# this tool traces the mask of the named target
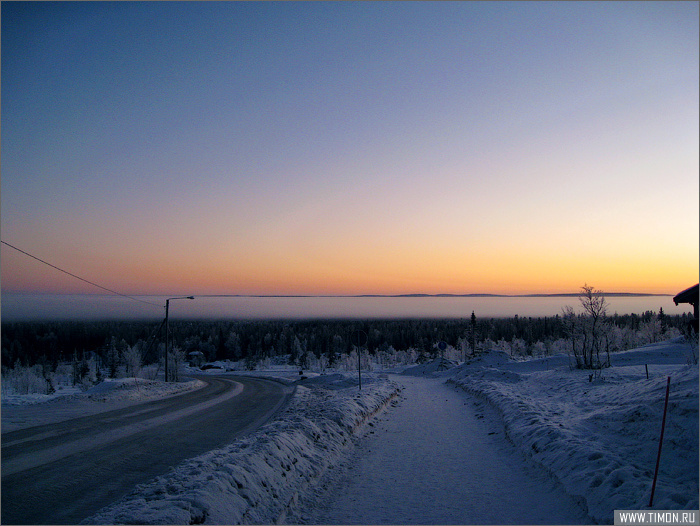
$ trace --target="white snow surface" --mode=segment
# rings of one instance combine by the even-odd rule
[[[286,381],[296,380],[297,390],[289,405],[272,421],[258,431],[227,446],[192,459],[149,482],[136,487],[131,494],[87,519],[84,523],[205,524],[330,523],[466,523],[508,523],[583,522],[612,523],[614,509],[647,509],[659,442],[667,377],[672,378],[660,468],[653,509],[698,509],[698,371],[690,345],[679,339],[612,354],[612,367],[602,370],[602,377],[590,379],[590,372],[571,368],[567,355],[521,361],[495,350],[458,365],[438,360],[404,370],[404,376],[362,372],[362,391],[357,389],[356,376],[347,373],[305,374],[301,381],[297,370],[286,374]],[[63,405],[85,408],[121,403],[130,396],[146,396],[142,382],[136,395],[134,385],[106,385],[87,395],[95,398],[64,397]],[[59,402],[23,407],[8,407],[3,399],[3,431],[12,420],[7,410],[26,410],[25,421],[40,421],[39,408]],[[463,493],[465,486],[484,503],[465,516]],[[478,460],[465,474],[466,457],[471,454]],[[283,379],[284,372],[254,373]],[[493,473],[516,477],[502,483]]]
[[[306,505],[297,522],[311,524],[587,524],[591,522],[584,509],[541,469],[528,463],[504,437],[503,426],[497,414],[486,403],[445,384],[444,378],[418,375],[415,368],[411,374],[393,377],[402,387],[401,395],[392,409],[369,424],[372,430],[358,441],[357,452],[328,484],[328,491],[322,485],[315,500]]]
[[[133,378],[107,379],[85,391],[74,389],[59,390],[55,395],[30,394],[26,395],[2,395],[2,431],[7,432],[34,426],[47,424],[121,408],[142,402],[161,399],[204,387],[206,383],[192,378],[182,382],[174,383],[132,377]]]
[[[661,429],[667,380],[670,376],[670,392],[658,479],[652,509],[671,510],[698,509],[698,403],[698,364],[692,364],[690,344],[679,339],[612,354],[612,367],[602,370],[602,378],[590,379],[590,371],[570,369],[568,356],[516,362],[503,353],[493,352],[452,370],[448,381],[487,401],[501,414],[508,437],[523,453],[550,472],[564,487],[569,494],[584,499],[590,516],[598,523],[613,523],[613,510],[648,509]]]
[[[291,402],[280,416],[251,435],[226,446],[190,460],[148,483],[139,486],[122,500],[82,522],[90,524],[138,523],[143,524],[190,524],[197,523],[220,524],[267,524],[284,521],[288,512],[295,508],[300,493],[309,492],[330,466],[337,464],[351,446],[353,437],[373,415],[382,410],[398,393],[397,385],[386,380],[363,383],[363,388],[338,386],[338,382],[352,384],[350,378],[328,375],[329,388],[323,388],[323,382],[315,380],[305,387],[301,381]]]

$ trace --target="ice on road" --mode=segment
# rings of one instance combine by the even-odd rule
[[[394,380],[404,387],[400,404],[383,415],[358,443],[358,450],[341,476],[321,499],[322,504],[301,518],[302,522],[320,524],[590,524],[592,520],[554,481],[527,461],[505,438],[503,425],[490,407],[463,392],[444,384],[442,379],[418,377],[394,376]]]

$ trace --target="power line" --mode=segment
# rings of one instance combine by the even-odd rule
[[[0,240],[1,243],[21,253],[70,276],[106,291],[135,301],[155,306],[162,307],[161,305],[127,295],[121,293],[105,287],[60,268],[31,254],[12,245],[4,241]]]

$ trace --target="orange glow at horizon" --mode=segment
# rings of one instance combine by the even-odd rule
[[[697,282],[697,262],[666,257],[662,254],[650,254],[642,261],[620,256],[617,260],[584,259],[573,253],[544,258],[528,252],[510,253],[504,249],[487,253],[467,255],[458,251],[443,255],[425,254],[376,253],[341,262],[349,254],[341,254],[321,260],[296,257],[259,259],[252,256],[231,260],[221,257],[193,257],[171,261],[160,259],[134,258],[129,262],[102,262],[97,273],[86,267],[71,271],[103,286],[128,295],[195,294],[345,295],[366,294],[462,294],[481,293],[504,294],[563,293],[577,292],[585,282],[603,291],[673,294]],[[99,289],[18,254],[12,254],[3,246],[3,289],[14,291],[38,291],[58,293],[100,293]]]

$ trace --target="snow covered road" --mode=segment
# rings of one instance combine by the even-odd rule
[[[283,404],[292,390],[278,383],[256,378],[224,378],[206,377],[207,387],[171,398],[133,405],[126,408],[5,433],[2,437],[2,524],[74,524],[125,494],[136,484],[163,473],[183,460],[221,446],[256,429],[266,422]]]
[[[394,376],[390,378],[403,386],[401,404],[384,414],[358,444],[358,451],[342,474],[319,499],[323,503],[316,509],[301,515],[300,522],[315,524],[585,524],[592,521],[573,500],[537,468],[529,464],[504,436],[503,424],[490,407],[463,392],[445,385],[444,379]]]

